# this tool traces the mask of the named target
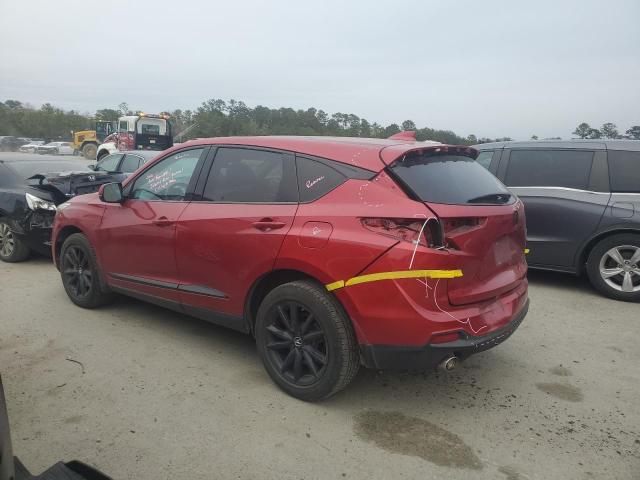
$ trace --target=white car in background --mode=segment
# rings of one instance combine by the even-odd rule
[[[36,149],[40,146],[44,145],[44,140],[30,140],[30,142],[26,144],[19,147],[19,151],[25,153],[34,153]]]
[[[36,148],[35,152],[41,154],[64,155],[74,155],[75,151],[74,147],[68,142],[51,142],[45,145],[41,145]]]

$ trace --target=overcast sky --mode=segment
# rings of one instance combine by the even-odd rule
[[[239,99],[251,106],[318,108],[329,112],[351,113],[382,124],[412,119],[417,125],[454,130],[457,134],[525,139],[533,135],[570,137],[577,123],[585,121],[596,127],[611,120],[622,131],[640,123],[640,0],[466,1],[341,0],[291,1],[120,0],[82,1],[58,0],[0,0],[0,100],[16,99],[38,106],[46,101],[60,107],[89,112],[127,102],[131,108],[151,112],[198,107],[206,98]]]

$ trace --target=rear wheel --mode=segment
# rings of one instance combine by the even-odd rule
[[[22,240],[13,233],[8,223],[5,219],[0,219],[0,260],[10,263],[14,263],[24,261],[29,257],[30,249],[24,244]]]
[[[84,156],[86,159],[95,160],[96,158],[97,150],[97,146],[94,144],[87,144],[82,147],[82,152]]]
[[[307,401],[314,401],[329,397],[347,386],[357,373],[359,366],[359,351],[350,320],[336,300],[321,287],[309,281],[297,281],[277,287],[268,294],[259,307],[255,329],[257,346],[267,372],[279,387],[292,396]]]
[[[92,246],[84,234],[76,233],[68,237],[63,244],[60,255],[60,271],[64,288],[71,301],[82,308],[95,308],[112,300],[112,294],[104,290],[101,284],[99,269]]]
[[[626,301],[640,301],[640,235],[632,234],[619,234],[601,240],[592,250],[587,261],[587,272],[592,285],[603,294],[611,298]]]

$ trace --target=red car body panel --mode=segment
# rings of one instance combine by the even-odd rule
[[[218,297],[185,292],[181,293],[183,302],[198,308],[209,309],[236,316],[243,316],[246,297],[250,288],[259,277],[272,270],[282,244],[293,223],[297,206],[287,204],[277,205],[217,204],[193,202],[188,205],[178,223],[176,250],[180,283],[187,285],[203,285],[219,291],[222,296]]]
[[[413,270],[463,270],[460,278],[408,278],[367,282],[338,289],[332,292],[346,310],[361,345],[421,347],[436,341],[439,335],[458,331],[462,338],[480,338],[507,327],[517,315],[524,316],[528,304],[526,276],[524,210],[519,200],[506,205],[453,205],[426,203],[409,197],[384,168],[395,160],[411,151],[450,148],[408,140],[340,139],[309,137],[234,137],[197,140],[176,146],[143,167],[142,171],[176,151],[199,145],[242,145],[269,148],[324,158],[372,171],[370,180],[351,178],[313,202],[290,204],[232,204],[205,202],[168,202],[127,200],[122,204],[103,204],[95,194],[73,198],[68,208],[59,211],[54,224],[53,249],[55,262],[63,229],[71,227],[84,232],[94,246],[107,283],[176,302],[194,308],[247,319],[248,298],[257,282],[272,271],[296,271],[325,285],[366,274]],[[444,231],[451,248],[429,248],[368,230],[361,221],[368,218],[436,219],[442,223],[462,221],[467,225]],[[150,284],[141,285],[124,278],[122,274],[181,286],[173,290]],[[137,178],[139,171],[124,181],[124,187]],[[466,147],[456,147],[473,155],[475,151]]]

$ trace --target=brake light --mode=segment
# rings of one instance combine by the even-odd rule
[[[456,242],[455,238],[481,227],[486,222],[486,218],[482,217],[470,217],[466,218],[447,218],[441,219],[443,230],[445,243],[448,248],[460,249],[460,247]]]
[[[427,219],[417,218],[406,219],[390,218],[363,218],[361,221],[364,227],[373,232],[395,238],[399,240],[421,245],[432,248],[438,247],[442,245],[442,236],[439,222],[434,218]]]

